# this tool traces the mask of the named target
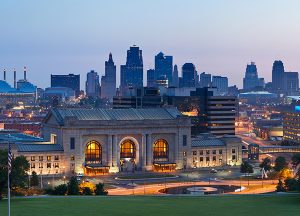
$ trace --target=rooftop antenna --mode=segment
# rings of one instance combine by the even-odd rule
[[[3,78],[5,82],[6,80],[6,69],[4,69]]]

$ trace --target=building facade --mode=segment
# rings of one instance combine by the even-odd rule
[[[284,140],[288,140],[293,142],[300,143],[300,106],[296,106],[294,111],[285,112],[284,114],[283,123],[283,138]]]
[[[86,95],[89,97],[96,98],[100,97],[100,90],[99,77],[98,73],[93,70],[91,70],[88,74],[87,72],[86,89]]]
[[[243,89],[246,90],[250,90],[254,89],[259,86],[259,80],[257,70],[257,68],[254,62],[251,62],[251,64],[248,64],[246,68],[245,77],[243,80]]]
[[[75,92],[76,97],[78,97],[80,93],[80,75],[69,74],[67,75],[52,75],[51,73],[51,87],[67,87],[73,89]]]
[[[182,77],[180,85],[180,87],[196,87],[196,83],[198,83],[197,76],[196,68],[195,67],[193,63],[185,63],[182,67]]]
[[[105,61],[105,76],[102,76],[101,81],[101,98],[105,98],[110,100],[111,102],[114,96],[116,96],[116,67],[113,60],[112,55],[110,52],[108,61]]]
[[[126,63],[125,65],[121,65],[120,70],[121,75],[120,79],[120,86],[121,94],[122,96],[126,96],[130,95],[130,90],[139,87],[143,87],[143,65],[142,50],[140,50],[138,46],[133,46],[128,50],[127,51],[127,56]]]
[[[171,56],[166,56],[161,52],[155,56],[155,79],[158,80],[162,78],[160,77],[166,77],[170,85],[172,82],[173,64],[173,57]]]
[[[228,91],[228,79],[227,77],[217,76],[213,76],[212,79],[212,87],[216,87],[217,88],[220,95],[227,95]]]

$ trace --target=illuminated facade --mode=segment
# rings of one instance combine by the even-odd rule
[[[46,118],[43,124],[43,135],[45,140],[60,146],[63,148],[63,166],[66,174],[71,173],[90,175],[94,175],[115,172],[126,172],[160,170],[158,171],[181,169],[188,166],[188,160],[184,158],[183,152],[187,152],[190,147],[190,130],[191,126],[189,118],[182,115],[177,109],[173,108],[167,109],[160,108],[156,109],[124,109],[120,110],[96,109],[91,110],[85,109],[53,109]],[[30,153],[26,153],[29,157]]]
[[[297,106],[296,105],[295,110],[296,111],[287,112],[284,114],[283,123],[283,136],[284,140],[287,140],[295,142],[300,143],[300,112],[296,110]]]

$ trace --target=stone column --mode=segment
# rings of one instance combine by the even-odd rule
[[[144,134],[142,134],[142,143],[141,148],[142,148],[140,160],[141,161],[141,165],[142,169],[145,169],[147,163],[146,162],[147,158],[146,160],[147,156],[146,158],[146,135]]]
[[[118,150],[117,135],[115,134],[116,135],[112,135],[112,164],[111,169],[110,167],[111,172],[118,172],[119,168],[118,170],[118,154],[117,156]]]
[[[151,169],[152,165],[152,139],[151,134],[147,134],[146,149],[147,151],[146,156],[147,160],[146,165],[148,170]]]
[[[112,135],[110,134],[106,135],[108,136],[107,139],[107,165],[110,166],[111,166],[112,162],[112,144],[113,146],[112,139]]]

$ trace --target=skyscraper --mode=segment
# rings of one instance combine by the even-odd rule
[[[116,67],[113,60],[112,55],[110,52],[108,61],[105,61],[105,76],[102,76],[101,81],[101,98],[108,98],[111,102],[113,98],[116,94]]]
[[[138,46],[133,46],[128,50],[127,51],[127,58],[126,63],[125,65],[121,65],[121,83],[120,87],[121,89],[121,93],[123,96],[130,95],[130,89],[134,88],[143,87],[143,65],[142,50],[140,50]]]
[[[68,74],[70,75],[52,75],[51,73],[51,87],[67,87],[73,89],[75,92],[76,97],[78,97],[80,93],[80,75]]]
[[[295,95],[297,95],[297,93],[299,90],[299,77],[298,72],[285,72],[284,75],[284,90],[285,94],[290,96]]]
[[[147,71],[147,87],[154,87],[156,86],[155,71],[154,69],[150,69],[148,70]]]
[[[284,90],[284,66],[282,61],[278,60],[276,60],[275,62],[274,60],[272,71],[272,87],[275,92],[279,92]]]
[[[168,79],[168,83],[172,83],[172,79],[173,61],[173,57],[171,56],[166,56],[161,52],[155,56],[155,78],[156,80],[159,79],[164,76]]]
[[[176,64],[175,63],[174,67],[172,81],[172,86],[178,88],[179,86],[179,81],[178,68]]]
[[[197,74],[196,69],[193,63],[185,63],[182,67],[182,80],[180,86],[181,87],[195,87],[197,82]]]
[[[216,87],[217,88],[220,95],[227,95],[228,91],[228,79],[227,77],[217,76],[213,76],[212,79],[212,87]]]
[[[88,74],[87,72],[86,89],[86,94],[88,97],[92,97],[95,98],[100,97],[100,90],[99,77],[97,73],[93,70],[91,70]]]
[[[250,90],[255,88],[259,86],[259,80],[257,70],[257,68],[254,62],[251,62],[251,64],[248,64],[246,68],[245,77],[243,80],[243,89],[246,90]]]
[[[212,83],[211,78],[211,74],[207,74],[204,72],[200,74],[200,88],[207,87],[211,87],[212,84],[211,81]]]

